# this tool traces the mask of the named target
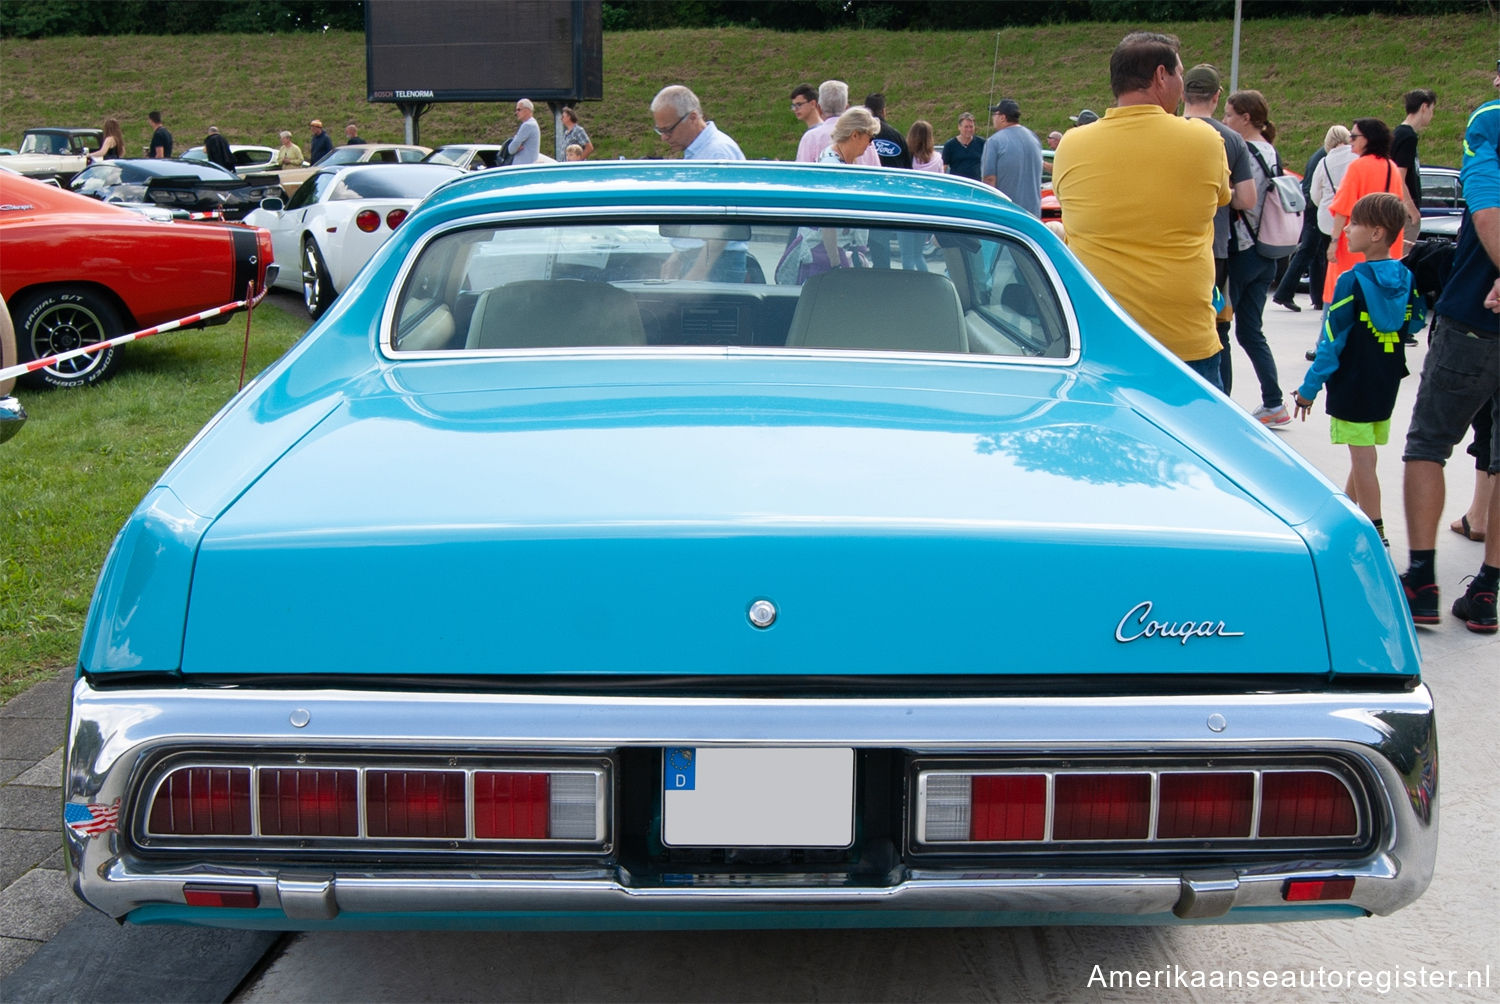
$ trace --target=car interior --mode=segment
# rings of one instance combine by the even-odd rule
[[[844,221],[765,223],[679,222],[474,227],[444,234],[423,247],[401,290],[386,346],[392,351],[430,353],[685,346],[741,346],[1067,358],[1071,350],[1070,330],[1055,285],[1027,244],[1008,236],[943,230],[851,227]]]

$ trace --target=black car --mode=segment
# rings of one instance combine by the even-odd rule
[[[238,220],[268,197],[284,198],[284,193],[274,175],[250,175],[242,177],[213,164],[173,159],[122,159],[98,162],[75,176],[69,186],[73,191],[108,202],[146,204],[183,212],[219,212],[227,220]]]

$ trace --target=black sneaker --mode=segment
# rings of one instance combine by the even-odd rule
[[[1294,302],[1290,300],[1273,299],[1273,302],[1293,312],[1300,312],[1301,308]]]
[[[1439,589],[1436,584],[1429,584],[1413,588],[1407,581],[1407,577],[1403,574],[1401,578],[1405,595],[1415,624],[1424,625],[1436,625],[1441,623]]]
[[[1470,576],[1468,582],[1468,588],[1464,595],[1453,602],[1452,611],[1455,616],[1464,621],[1469,630],[1478,633],[1492,634],[1498,632],[1496,590],[1492,587],[1487,588],[1479,586],[1477,578]]]

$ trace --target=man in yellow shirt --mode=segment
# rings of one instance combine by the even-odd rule
[[[1125,37],[1111,55],[1110,72],[1116,103],[1099,121],[1066,131],[1056,151],[1053,180],[1071,250],[1135,321],[1209,383],[1221,389],[1218,357],[1221,347],[1215,326],[1213,220],[1216,210],[1230,200],[1229,170],[1223,143],[1216,134],[1175,115],[1185,87],[1177,37],[1137,31]]]

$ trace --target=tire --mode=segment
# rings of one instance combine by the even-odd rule
[[[302,246],[302,285],[304,302],[311,318],[317,320],[332,302],[335,296],[331,279],[323,263],[322,255],[313,238],[305,237]]]
[[[34,361],[83,346],[102,342],[125,333],[124,323],[115,304],[99,291],[83,287],[64,287],[22,296],[11,307],[16,329],[17,346],[21,361]],[[67,388],[93,385],[109,377],[117,365],[118,348],[110,348],[55,364],[25,375],[20,379],[28,385]]]

